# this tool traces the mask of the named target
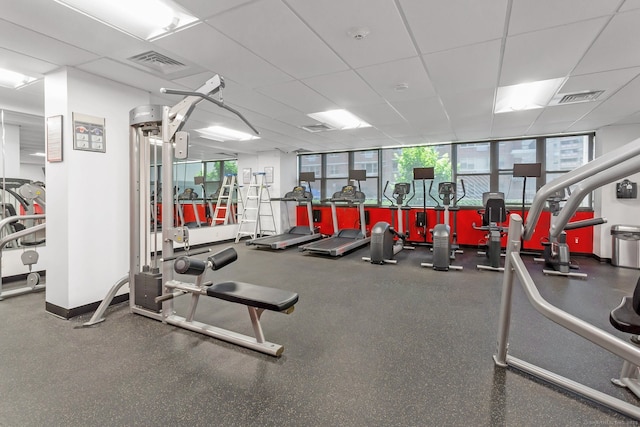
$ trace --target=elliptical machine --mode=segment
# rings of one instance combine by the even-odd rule
[[[465,197],[466,193],[463,180],[461,180],[462,194],[459,198],[456,197],[457,187],[455,182],[442,182],[438,184],[438,195],[442,205],[432,194],[433,181],[429,189],[429,195],[437,204],[436,210],[438,214],[438,223],[432,231],[433,249],[433,258],[431,263],[420,263],[424,267],[429,267],[439,271],[458,270],[462,270],[463,266],[457,266],[451,265],[451,260],[455,260],[455,255],[459,248],[457,244],[457,212],[460,208],[456,205]],[[449,211],[453,212],[453,233],[449,224]],[[442,223],[440,221],[440,214],[444,214],[444,219]]]
[[[393,223],[394,210],[396,210],[397,220],[396,218],[397,228],[394,228],[391,224],[384,221],[377,222],[371,230],[370,257],[362,257],[363,261],[368,261],[373,264],[398,263],[393,257],[404,249],[413,249],[415,248],[405,246],[405,242],[409,235],[408,231],[404,232],[404,223],[408,223],[408,203],[412,200],[415,195],[412,191],[411,183],[404,182],[395,184],[392,195],[393,199],[389,198],[386,193],[389,184],[388,180],[383,191],[384,197],[391,202],[392,225]],[[405,202],[405,197],[411,195]]]
[[[606,218],[594,218],[567,223],[557,238],[549,238],[549,241],[542,242],[543,248],[543,258],[534,258],[534,261],[540,262],[544,262],[547,268],[543,268],[543,273],[547,275],[552,275],[581,278],[586,279],[588,274],[572,271],[580,268],[570,262],[570,250],[567,241],[566,231],[603,224],[607,222]],[[561,203],[567,200],[567,196],[571,195],[570,190],[568,188],[558,191],[546,200],[552,215],[550,227],[553,227],[561,210]]]

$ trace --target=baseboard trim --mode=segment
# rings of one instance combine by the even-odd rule
[[[89,313],[95,311],[102,301],[100,301],[69,309],[58,306],[46,301],[45,308],[47,312],[53,315],[67,320],[77,316]],[[129,294],[127,293],[114,297],[109,306],[118,304],[129,300]]]

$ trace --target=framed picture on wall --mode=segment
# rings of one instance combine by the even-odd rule
[[[73,112],[73,124],[74,150],[81,150],[106,153],[105,119]]]

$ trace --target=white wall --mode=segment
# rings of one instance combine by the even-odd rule
[[[63,162],[46,164],[47,186],[47,243],[52,258],[47,273],[46,301],[59,307],[71,309],[101,300],[113,283],[129,271],[129,196],[128,192],[129,136],[129,112],[132,108],[149,103],[149,94],[78,70],[63,68],[45,76],[45,117],[63,114]],[[73,150],[72,112],[105,118],[106,153]]]
[[[612,225],[622,224],[640,226],[640,199],[616,199],[616,183],[611,183],[595,191],[594,198],[595,217],[606,217],[609,222],[594,228],[594,254],[605,259],[610,259],[612,254],[610,229]],[[599,129],[596,134],[595,156],[598,157],[640,137],[640,125],[621,125],[617,126],[609,126]],[[626,177],[640,185],[640,173]]]
[[[274,176],[273,183],[269,185],[269,193],[271,198],[281,197],[295,186],[297,182],[297,156],[291,153],[287,153],[277,150],[259,152],[258,155],[239,154],[238,159],[238,176],[239,184],[242,185],[242,174],[244,169],[251,168],[252,173],[259,172],[263,172],[265,167],[274,167]],[[280,202],[272,202],[273,211],[278,233],[282,232],[290,226],[283,210],[285,206]],[[296,224],[295,210],[289,205],[290,223]]]

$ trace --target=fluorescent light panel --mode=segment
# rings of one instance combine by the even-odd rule
[[[336,109],[323,112],[308,114],[308,116],[335,129],[342,130],[370,127],[372,126],[348,111],[343,109]]]
[[[188,13],[172,0],[111,0],[107,1],[85,0],[54,0],[60,4],[70,8],[91,18],[128,34],[147,40],[156,38],[197,21],[197,18]]]
[[[515,85],[499,87],[497,94],[496,103],[494,113],[502,113],[543,108],[547,105],[553,96],[564,82],[564,78],[552,79],[532,82]]]
[[[247,133],[228,128],[221,126],[216,125],[206,128],[196,130],[204,138],[210,139],[222,142],[227,141],[244,141],[249,140],[260,139],[257,136]]]
[[[0,86],[6,87],[12,89],[18,89],[30,83],[35,82],[36,78],[24,75],[20,73],[5,69],[0,68]]]

